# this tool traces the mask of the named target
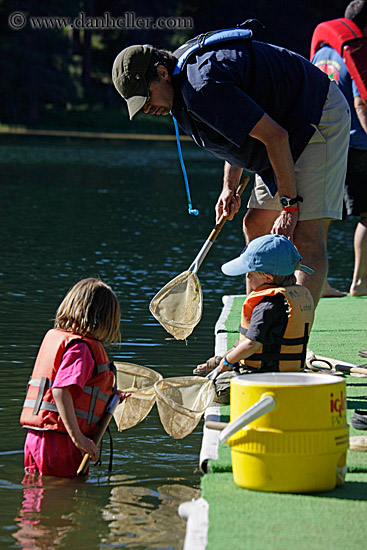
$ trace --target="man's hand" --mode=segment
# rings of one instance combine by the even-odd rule
[[[234,216],[238,211],[241,205],[241,201],[240,196],[236,193],[241,177],[243,170],[242,168],[230,165],[226,160],[224,164],[223,186],[222,191],[219,197],[215,208],[216,214],[216,223],[218,223],[220,218],[223,214],[228,220],[232,220]]]
[[[229,220],[232,220],[234,216],[239,210],[241,206],[241,200],[240,196],[230,189],[224,188],[221,193],[219,197],[215,208],[216,214],[216,222],[217,224],[222,214]]]
[[[273,227],[271,231],[272,234],[276,234],[283,235],[292,241],[293,241],[293,236],[294,232],[298,219],[298,211],[290,212],[282,211],[278,217],[275,221]]]

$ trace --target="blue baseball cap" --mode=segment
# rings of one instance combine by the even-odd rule
[[[303,265],[297,265],[302,259],[297,250],[290,240],[281,235],[273,234],[275,235],[266,235],[252,240],[238,257],[224,264],[221,269],[225,275],[235,276],[254,271],[258,271],[275,275],[289,275],[293,273],[295,269],[299,269],[307,273],[312,274],[313,270]]]

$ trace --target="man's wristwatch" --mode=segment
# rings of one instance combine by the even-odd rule
[[[295,198],[290,198],[286,196],[284,196],[280,197],[280,202],[283,208],[288,208],[297,203],[298,202],[303,202],[303,198],[297,195]]]

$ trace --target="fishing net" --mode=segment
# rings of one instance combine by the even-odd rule
[[[154,384],[162,379],[162,376],[157,372],[149,368],[130,363],[120,362],[115,362],[117,383],[117,389],[130,393],[132,394],[120,404],[116,408],[114,415],[115,420],[119,431],[125,430],[139,423],[148,415],[154,404],[156,399]]]
[[[199,422],[205,410],[213,400],[215,393],[214,385],[212,381],[206,378],[191,376],[162,379],[154,384],[156,398],[159,414],[163,427],[169,435],[177,439],[183,438],[192,432]]]
[[[183,272],[168,283],[160,290],[152,300],[149,307],[152,314],[167,331],[179,340],[186,339],[191,333],[200,320],[202,315],[203,301],[202,291],[200,282],[196,274],[188,270]]]

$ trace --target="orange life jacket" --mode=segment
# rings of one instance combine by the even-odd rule
[[[280,294],[284,296],[288,305],[288,322],[283,337],[279,337],[278,345],[278,352],[270,353],[263,353],[263,346],[254,354],[239,363],[245,366],[262,370],[261,369],[263,361],[279,361],[279,370],[291,372],[302,370],[305,362],[308,340],[314,317],[314,305],[312,297],[308,289],[302,286],[297,285],[286,287],[276,287],[272,285],[262,285],[260,289],[250,293],[246,299],[243,306],[241,318],[240,335],[240,342],[245,339],[247,330],[249,326],[254,308],[260,303],[263,298]]]
[[[69,389],[72,395],[77,419],[81,431],[86,435],[94,435],[97,424],[103,415],[107,403],[113,391],[115,375],[114,374],[114,364],[109,362],[106,352],[101,342],[66,331],[58,329],[52,329],[46,333],[38,353],[32,375],[27,388],[27,392],[20,419],[21,424],[26,427],[44,430],[53,430],[65,433],[66,429],[58,412],[52,393],[52,385],[61,364],[63,355],[72,342],[82,341],[87,343],[95,361],[95,367],[92,378],[88,380],[82,391],[71,385]]]
[[[317,50],[327,44],[337,51],[342,58],[347,68],[350,75],[354,81],[362,98],[367,101],[367,39],[357,25],[351,20],[345,18],[341,18],[320,23],[315,29],[313,35],[311,44],[310,59],[312,60]]]

